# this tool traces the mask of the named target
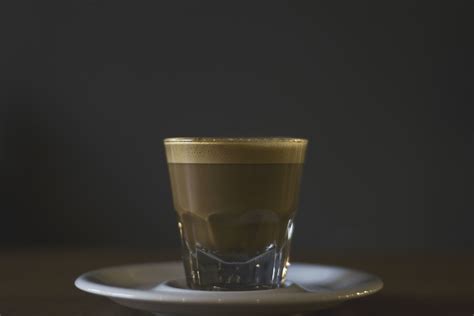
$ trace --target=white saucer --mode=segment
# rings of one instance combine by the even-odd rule
[[[224,314],[228,315],[257,314],[293,314],[318,310],[333,306],[348,300],[373,294],[383,287],[382,281],[377,277],[363,272],[337,267],[298,263],[294,263],[290,266],[285,287],[271,290],[243,291],[200,291],[188,289],[185,284],[183,267],[181,262],[166,262],[123,266],[106,268],[86,273],[76,279],[75,284],[79,289],[94,294],[105,296],[118,303],[129,307],[150,312],[185,315],[201,315]]]

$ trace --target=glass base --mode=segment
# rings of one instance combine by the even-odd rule
[[[287,259],[285,247],[279,249],[273,245],[269,245],[265,251],[253,257],[238,254],[222,256],[207,250],[199,247],[193,252],[184,249],[184,263],[188,285],[191,289],[224,291],[228,290],[232,291],[253,290],[269,289],[279,287],[283,280],[286,273]]]

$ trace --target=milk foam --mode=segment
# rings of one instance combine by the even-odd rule
[[[168,138],[164,140],[167,159],[168,163],[188,163],[211,164],[254,164],[277,163],[303,163],[308,140],[299,138]]]

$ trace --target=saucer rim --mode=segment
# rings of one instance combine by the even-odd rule
[[[331,268],[364,275],[370,279],[360,289],[356,288],[333,291],[327,293],[317,292],[284,292],[285,288],[270,289],[247,291],[207,291],[187,289],[176,289],[172,292],[132,289],[98,283],[93,281],[94,276],[114,269],[118,270],[123,269],[140,268],[163,265],[182,265],[181,261],[166,261],[164,262],[153,262],[121,265],[102,268],[83,273],[74,282],[75,286],[82,291],[112,299],[122,299],[163,304],[202,305],[227,305],[231,304],[248,305],[296,305],[316,303],[335,303],[374,294],[383,288],[383,283],[380,278],[372,274],[359,270],[332,265],[327,265],[299,262],[292,263],[292,267],[321,268]],[[255,294],[259,294],[257,298]]]

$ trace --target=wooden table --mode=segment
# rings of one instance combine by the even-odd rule
[[[70,315],[74,316],[97,315],[109,316],[130,315],[146,315],[148,314],[122,307],[104,298],[84,293],[76,289],[73,284],[75,278],[83,272],[107,266],[132,263],[175,260],[179,257],[177,251],[162,251],[146,249],[56,249],[13,249],[0,251],[0,316],[33,315]],[[352,253],[338,254],[325,254],[306,256],[296,253],[292,256],[294,261],[316,262],[326,264],[333,264],[365,270],[378,275],[384,280],[385,287],[379,294],[346,303],[336,308],[316,313],[316,315],[336,315],[344,316],[367,315],[441,315],[446,316],[457,315],[470,316],[474,315],[474,255],[422,255],[418,254],[380,255],[368,255]]]

